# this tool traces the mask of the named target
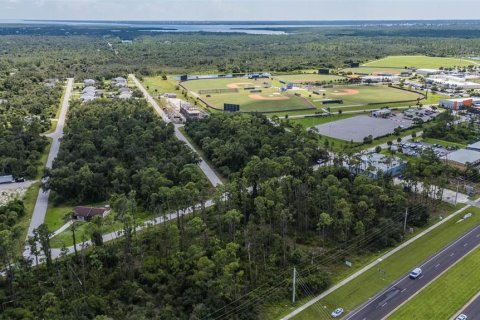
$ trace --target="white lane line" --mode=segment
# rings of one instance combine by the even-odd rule
[[[407,289],[408,288],[404,288],[402,291],[401,289],[401,293],[405,292]]]
[[[466,243],[462,246],[466,247],[468,244],[469,243]]]
[[[382,305],[381,306],[382,308],[386,306],[388,303],[387,302]]]
[[[435,264],[435,268],[437,268],[441,265],[440,264],[439,262],[436,266]]]

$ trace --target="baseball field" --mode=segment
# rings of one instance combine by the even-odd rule
[[[240,111],[247,112],[276,112],[315,109],[315,106],[307,99],[295,95],[291,92],[281,92],[276,83],[272,84],[271,79],[261,79],[255,80],[244,78],[230,78],[226,79],[213,79],[188,81],[184,83],[185,87],[210,104],[218,109],[223,109],[224,103],[235,104],[240,105]],[[262,91],[260,92],[251,92],[253,91]]]
[[[403,68],[407,67],[424,68],[432,68],[434,69],[442,67],[447,68],[458,66],[462,67],[472,65],[478,65],[479,63],[474,61],[460,58],[448,57],[432,57],[417,55],[413,56],[390,56],[381,59],[368,62],[362,65],[362,67],[382,67]]]
[[[349,86],[335,86],[332,88],[325,88],[317,90],[321,95],[313,95],[307,91],[303,91],[301,95],[312,95],[311,100],[317,106],[330,106],[331,108],[340,107],[358,106],[360,105],[390,103],[400,101],[415,101],[423,96],[417,93],[394,88],[383,85],[353,85]],[[343,104],[329,104],[323,105],[323,99],[342,100]]]

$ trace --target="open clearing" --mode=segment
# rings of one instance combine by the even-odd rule
[[[229,78],[227,79],[218,79],[198,80],[188,81],[184,83],[185,87],[196,93],[209,103],[219,109],[223,109],[224,103],[236,104],[240,105],[240,111],[247,112],[274,112],[302,110],[315,110],[315,106],[305,98],[296,96],[292,93],[285,93],[274,87],[269,88],[265,88],[264,83],[271,83],[272,81],[268,79],[262,79],[254,80],[243,78]],[[214,90],[217,89],[237,89],[237,92],[205,93],[200,94],[201,90]],[[262,92],[253,92],[249,89],[245,91],[244,87],[254,87]]]
[[[381,68],[377,67],[361,67],[357,68],[347,68],[340,70],[347,73],[358,74],[367,74],[371,75],[386,74],[400,75],[404,70],[405,72],[405,68],[391,68],[385,67]]]
[[[477,294],[480,289],[480,272],[477,271],[480,266],[480,250],[476,249],[448,271],[421,292],[409,302],[396,311],[393,315],[387,318],[393,320],[408,319],[447,319],[453,316],[468,301]]]
[[[391,56],[381,59],[365,63],[362,67],[368,66],[369,67],[382,67],[403,68],[407,67],[424,68],[439,68],[441,67],[448,68],[456,66],[461,66],[478,65],[478,62],[477,62],[460,58],[431,57],[418,55],[419,56]]]

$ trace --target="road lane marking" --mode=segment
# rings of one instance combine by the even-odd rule
[[[469,243],[466,243],[462,246],[466,247],[468,244]]]
[[[455,253],[456,252],[452,252],[450,255],[451,258]]]
[[[407,290],[407,288],[403,288],[405,289],[401,290],[401,294],[402,293]]]
[[[439,262],[436,266],[435,264],[435,268],[437,268],[441,265],[440,264]]]

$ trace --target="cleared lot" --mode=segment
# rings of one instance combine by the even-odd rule
[[[363,115],[315,126],[320,134],[347,141],[363,142],[363,138],[372,135],[374,138],[393,133],[395,129],[400,126],[407,128],[412,126],[413,122],[409,120],[399,117],[394,117],[387,119],[376,118]]]

